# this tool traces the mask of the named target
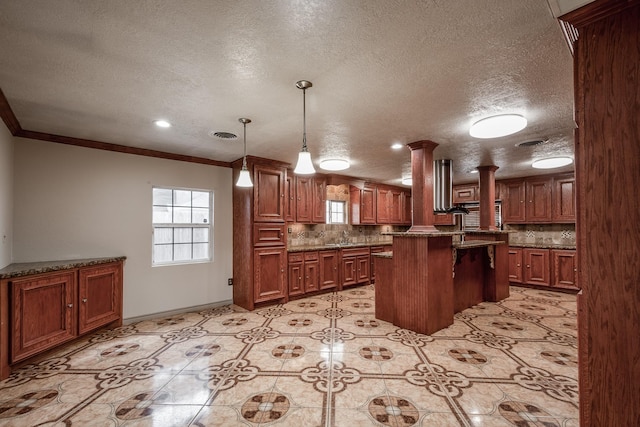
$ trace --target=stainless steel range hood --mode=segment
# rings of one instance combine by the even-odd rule
[[[469,213],[466,208],[458,206],[453,206],[452,199],[452,160],[448,159],[440,159],[434,161],[433,169],[434,201],[434,212],[439,213]]]

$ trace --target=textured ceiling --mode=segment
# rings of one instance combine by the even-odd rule
[[[201,1],[111,0],[98,1],[0,0],[0,86],[23,129],[233,162],[242,156],[242,128],[238,117],[253,119],[247,127],[247,154],[284,161],[294,165],[302,142],[302,93],[294,83],[304,78],[314,84],[307,92],[307,141],[315,163],[327,157],[347,157],[353,165],[341,174],[398,184],[403,174],[409,174],[410,150],[390,150],[391,143],[430,139],[440,144],[434,153],[435,158],[451,158],[454,162],[454,183],[478,180],[468,171],[480,165],[497,164],[499,179],[540,173],[529,166],[532,160],[550,155],[573,155],[573,87],[571,54],[547,0],[359,0]],[[515,135],[489,140],[474,139],[467,133],[471,123],[486,116],[504,112],[524,114],[530,126]],[[237,133],[237,140],[224,140],[209,136],[213,130]],[[536,139],[549,140],[544,145],[520,149],[514,144]],[[175,125],[167,130],[155,127],[152,122],[162,117]]]

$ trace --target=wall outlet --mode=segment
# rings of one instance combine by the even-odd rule
[[[287,230],[289,235],[290,234],[292,233],[292,227],[288,227]]]
[[[233,284],[233,278],[229,278],[228,281],[228,286],[232,286]]]

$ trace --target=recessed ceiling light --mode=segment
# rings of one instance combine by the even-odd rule
[[[333,171],[336,171],[348,169],[350,165],[349,161],[342,159],[327,159],[321,161],[319,165],[321,169]]]
[[[549,169],[556,168],[568,165],[572,163],[573,159],[569,157],[552,157],[554,158],[549,158],[537,160],[532,163],[532,167],[538,169]]]
[[[495,138],[513,134],[525,128],[527,124],[526,118],[521,115],[515,114],[505,114],[488,117],[480,120],[472,125],[469,132],[472,137],[485,139],[488,138]]]
[[[401,181],[403,185],[411,186],[412,184],[412,177],[405,177],[404,179],[403,177]]]
[[[395,144],[391,145],[391,148],[395,150],[398,150],[404,147],[404,145],[400,143],[393,143]]]
[[[154,123],[157,126],[163,128],[167,128],[171,127],[171,123],[165,120],[155,120]]]
[[[477,168],[473,169],[472,169],[467,172],[473,174],[474,174],[479,172]]]

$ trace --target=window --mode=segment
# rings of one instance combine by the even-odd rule
[[[205,262],[211,260],[212,212],[213,200],[213,195],[212,191],[153,187],[153,265],[163,265],[184,263]]]
[[[346,224],[346,217],[345,208],[346,202],[342,201],[326,200],[326,223],[331,224]]]

